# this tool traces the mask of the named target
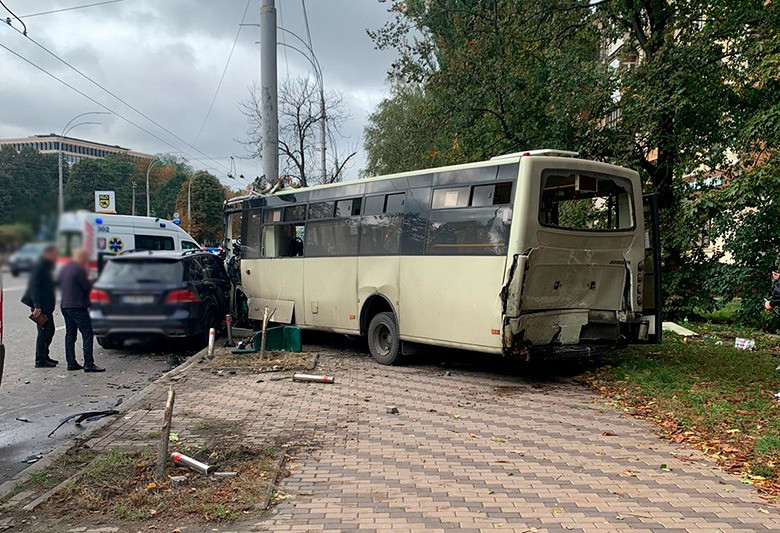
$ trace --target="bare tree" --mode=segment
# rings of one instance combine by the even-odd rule
[[[307,76],[297,78],[286,78],[280,85],[278,95],[280,174],[289,176],[301,186],[305,186],[339,181],[347,164],[357,152],[353,150],[345,157],[339,157],[333,135],[341,136],[340,128],[350,116],[345,110],[343,94],[332,92],[325,94],[325,117],[331,148],[328,155],[328,170],[326,176],[322,176],[319,167],[318,151],[320,146],[318,136],[318,125],[322,118],[318,83]],[[256,84],[250,87],[250,97],[245,101],[240,103],[241,110],[247,118],[249,123],[248,138],[241,142],[249,149],[251,157],[260,158],[262,109],[260,88]]]

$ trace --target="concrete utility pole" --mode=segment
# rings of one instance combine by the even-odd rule
[[[261,130],[262,138],[261,153],[263,173],[268,183],[273,185],[277,183],[279,177],[278,166],[278,107],[277,84],[277,22],[275,0],[261,0],[260,15],[261,74]]]

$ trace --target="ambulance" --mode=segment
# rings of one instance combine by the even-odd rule
[[[200,250],[201,246],[185,231],[172,221],[153,217],[95,213],[83,210],[75,212],[63,213],[59,220],[57,239],[60,255],[58,267],[68,262],[75,251],[80,248],[86,249],[90,257],[90,279],[96,279],[108,258],[127,251],[140,250],[157,250],[174,251]]]

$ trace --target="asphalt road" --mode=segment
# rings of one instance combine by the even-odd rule
[[[55,313],[56,334],[51,347],[51,357],[61,362],[55,369],[34,369],[35,325],[27,318],[30,311],[19,301],[26,286],[26,275],[14,278],[7,272],[3,272],[4,319],[4,343],[6,347],[6,364],[0,392],[0,482],[6,481],[25,468],[37,457],[46,455],[64,440],[83,431],[70,422],[59,429],[52,438],[46,436],[67,416],[79,412],[110,409],[122,401],[126,401],[177,362],[178,357],[187,354],[175,353],[175,346],[157,343],[132,345],[123,350],[104,350],[95,343],[95,363],[108,369],[103,373],[68,372],[65,368],[64,351],[64,322],[58,309]],[[81,354],[81,338],[76,343],[76,360],[83,362]]]

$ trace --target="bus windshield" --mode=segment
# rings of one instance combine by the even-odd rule
[[[543,185],[540,209],[540,223],[545,226],[581,231],[611,231],[628,230],[634,228],[634,212],[632,188],[630,181],[620,177],[589,173],[554,170],[543,172]]]

